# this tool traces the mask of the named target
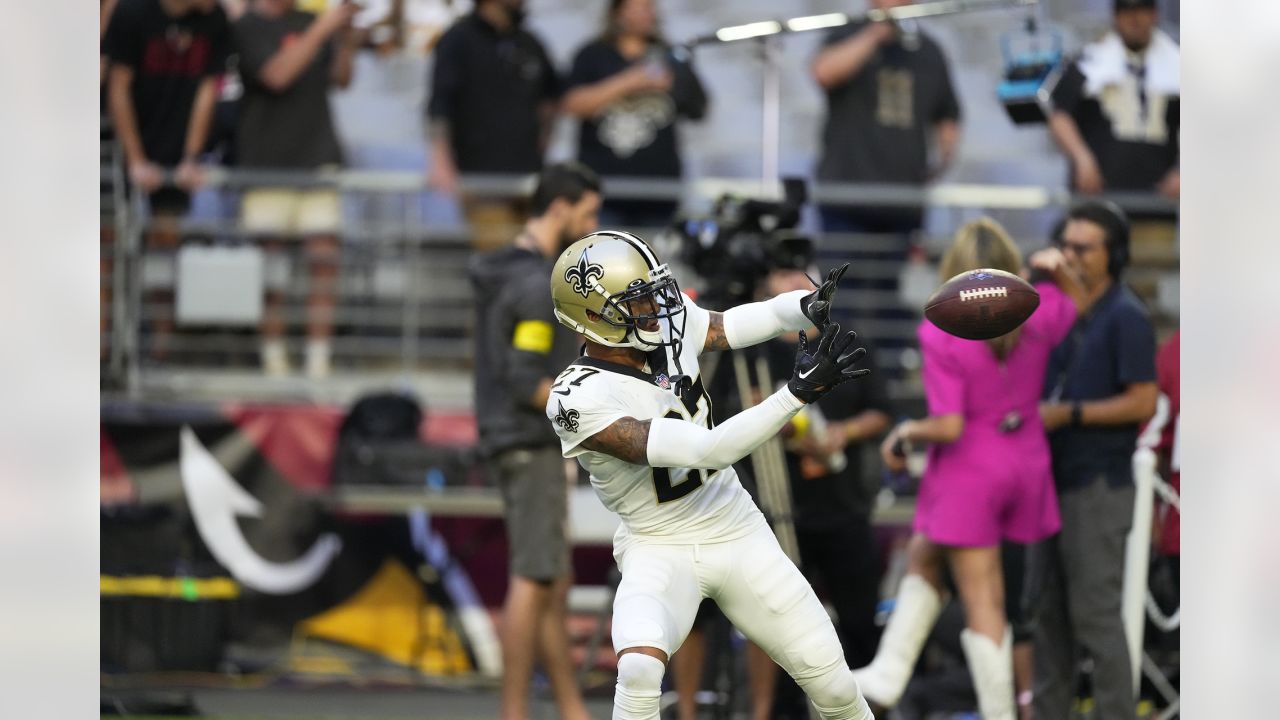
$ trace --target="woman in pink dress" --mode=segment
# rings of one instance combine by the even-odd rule
[[[967,614],[962,640],[984,720],[1015,719],[1010,631],[1005,613],[1000,541],[1030,543],[1052,535],[1060,526],[1048,445],[1038,409],[1049,353],[1071,329],[1084,294],[1056,248],[1033,254],[1030,265],[1049,274],[1055,282],[1036,284],[1042,301],[1031,317],[1012,333],[989,341],[971,341],[952,336],[923,321],[919,329],[928,417],[903,422],[890,432],[880,450],[888,468],[901,471],[906,461],[897,451],[900,444],[929,444],[928,463],[921,482],[912,538],[908,547],[908,569],[899,589],[896,604],[872,664],[854,673],[866,698],[887,708],[897,704],[925,640],[940,611],[943,563],[948,563]],[[942,280],[979,268],[994,268],[1014,273],[1023,271],[1020,252],[1003,227],[985,217],[961,227],[941,265]]]

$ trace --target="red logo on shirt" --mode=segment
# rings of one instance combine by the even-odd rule
[[[208,38],[203,36],[194,36],[188,31],[176,31],[167,33],[165,37],[154,37],[150,38],[145,49],[141,66],[143,73],[150,75],[176,75],[192,77],[199,77],[207,72],[210,59],[211,44]]]

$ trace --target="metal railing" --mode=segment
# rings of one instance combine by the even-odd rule
[[[179,223],[183,251],[156,249],[144,240],[156,227],[141,197],[126,198],[119,162],[103,163],[104,188],[110,182],[112,209],[102,220],[111,223],[116,240],[102,248],[112,270],[102,281],[111,300],[104,374],[108,387],[135,396],[200,391],[235,395],[239,386],[256,396],[285,394],[315,397],[326,384],[291,378],[262,378],[258,366],[259,333],[254,324],[185,323],[174,311],[178,256],[193,247],[253,248],[270,239],[277,250],[266,254],[263,286],[282,295],[286,343],[296,358],[305,344],[306,296],[315,286],[307,271],[304,233],[253,233],[238,220],[237,208],[242,191],[259,186],[337,190],[343,204],[337,279],[329,288],[335,296],[332,346],[334,373],[326,382],[411,381],[434,374],[451,388],[468,376],[472,355],[473,297],[466,270],[472,251],[469,230],[453,202],[428,192],[421,173],[353,170],[308,173],[254,172],[210,168],[193,212]],[[948,209],[961,213],[990,212],[1005,216],[1055,210],[1073,200],[1068,192],[1038,187],[950,184],[922,188],[875,184],[821,184],[812,189],[813,201],[830,205],[917,206]],[[782,198],[781,184],[739,179],[708,178],[678,183],[654,179],[608,178],[605,191],[610,198],[676,200],[686,215],[703,215],[721,194]],[[847,277],[850,287],[839,295],[838,312],[902,308],[894,291],[859,286],[897,276],[900,259],[859,261]],[[527,198],[533,177],[467,176],[460,186],[468,198]],[[897,240],[878,236],[830,233],[821,238],[822,257],[843,255],[855,247],[864,254],[892,250]],[[907,346],[914,345],[915,318],[873,317],[858,325],[863,335]],[[1117,194],[1108,196],[1130,210],[1176,213],[1177,203],[1148,194]],[[882,366],[898,368],[900,356],[880,357]],[[457,404],[469,403],[469,387],[458,392]],[[243,382],[226,384],[210,381],[234,376]],[[910,395],[913,389],[899,386],[895,393]],[[940,250],[946,239],[925,245]]]

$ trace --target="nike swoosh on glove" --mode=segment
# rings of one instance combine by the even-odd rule
[[[865,356],[866,352],[863,347],[853,347],[857,334],[852,331],[842,334],[839,323],[829,323],[823,330],[815,350],[809,354],[808,342],[803,332],[799,334],[797,354],[792,378],[788,383],[788,387],[795,396],[806,404],[814,402],[840,383],[867,375],[871,370],[855,368],[855,364]]]
[[[803,314],[820,330],[825,328],[830,321],[830,314],[833,297],[837,289],[839,281],[849,267],[849,262],[830,271],[826,280],[813,292],[801,298],[801,309]]]

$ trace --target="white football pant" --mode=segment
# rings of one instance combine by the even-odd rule
[[[615,599],[612,629],[615,652],[635,647],[652,647],[672,656],[688,636],[702,598],[712,598],[737,629],[766,651],[804,690],[822,717],[829,720],[874,720],[847,665],[834,625],[805,578],[780,548],[770,528],[763,526],[744,538],[720,543],[660,545],[634,541],[620,558],[622,577]],[[662,674],[657,660],[635,652],[620,656],[613,719],[618,720],[657,720],[658,716]]]

